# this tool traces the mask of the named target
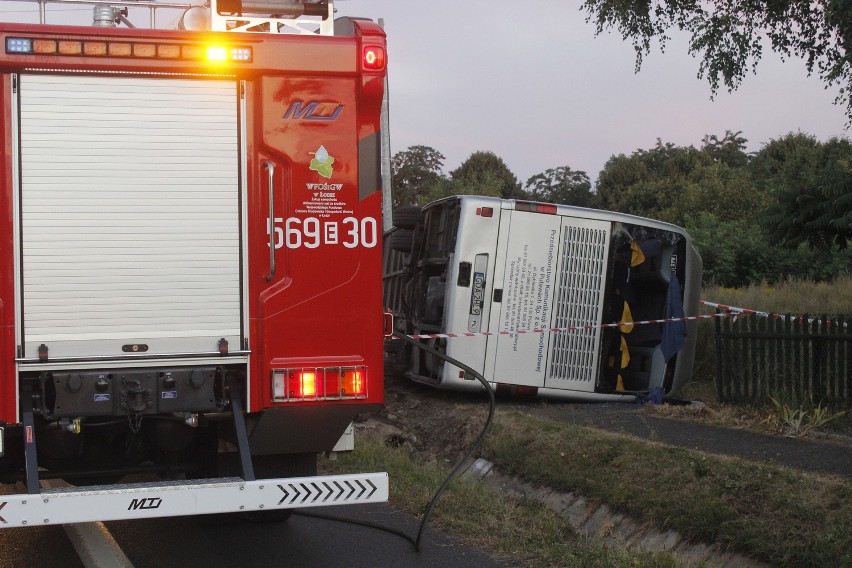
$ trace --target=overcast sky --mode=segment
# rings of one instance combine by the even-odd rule
[[[822,140],[851,134],[846,130],[845,107],[833,105],[837,90],[826,90],[818,77],[808,77],[803,63],[797,59],[784,63],[771,52],[759,63],[756,75],[749,75],[739,90],[731,94],[724,90],[711,102],[708,82],[697,78],[699,61],[688,55],[685,36],[670,41],[664,54],[656,47],[645,60],[640,73],[634,74],[634,48],[612,32],[595,37],[593,24],[586,23],[581,0],[528,0],[508,3],[501,0],[431,0],[423,3],[406,0],[347,0],[336,3],[340,14],[384,19],[389,44],[391,144],[394,153],[422,143],[445,154],[447,171],[454,169],[475,150],[491,150],[501,157],[522,182],[545,169],[566,165],[587,172],[593,181],[610,156],[653,147],[658,139],[676,144],[700,146],[703,135],[739,131],[749,140],[748,151],[758,151],[766,142],[792,131],[811,134]]]
[[[769,52],[736,93],[721,92],[711,102],[708,81],[697,78],[699,62],[688,55],[686,37],[674,37],[663,54],[655,47],[636,75],[633,46],[611,32],[595,37],[593,24],[586,23],[580,0],[531,0],[508,2],[501,0],[340,0],[336,5],[339,15],[383,18],[389,41],[391,145],[393,154],[414,145],[428,145],[444,153],[447,172],[457,167],[474,151],[491,150],[501,157],[522,182],[545,169],[566,165],[587,172],[593,181],[610,156],[654,147],[657,139],[679,145],[700,145],[705,134],[724,135],[726,130],[739,131],[749,140],[748,150],[757,151],[770,140],[798,130],[822,140],[852,134],[846,130],[845,107],[833,105],[836,89],[826,90],[818,77],[807,77],[803,62],[797,59],[784,62]],[[49,18],[50,24],[68,20],[91,21],[91,8],[51,5],[49,9],[62,10]],[[2,2],[0,8],[8,17],[30,21],[36,7],[35,3]],[[162,9],[161,25],[178,18]],[[147,26],[145,10],[136,25]]]

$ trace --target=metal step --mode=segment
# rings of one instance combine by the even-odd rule
[[[45,489],[36,494],[0,495],[0,528],[26,527],[72,523],[196,515],[386,502],[388,498],[389,485],[387,472],[272,479],[248,481],[238,478],[208,479],[49,489]]]

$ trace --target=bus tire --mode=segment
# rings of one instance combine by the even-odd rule
[[[409,254],[411,251],[414,239],[413,238],[413,231],[409,230],[398,230],[391,233],[388,240],[388,245],[392,250],[403,253]]]
[[[393,225],[401,229],[413,230],[417,223],[421,219],[422,212],[419,207],[400,207],[393,211]]]

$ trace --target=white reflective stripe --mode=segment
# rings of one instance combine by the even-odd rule
[[[193,515],[369,503],[387,502],[389,486],[387,472],[257,480],[249,482],[233,478],[218,480],[213,479],[159,483],[72,488],[44,490],[39,494],[0,495],[0,528]]]

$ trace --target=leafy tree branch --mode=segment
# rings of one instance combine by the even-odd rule
[[[663,51],[673,29],[689,34],[689,52],[700,59],[698,76],[708,80],[714,96],[722,85],[735,91],[749,72],[754,73],[766,45],[784,59],[796,56],[804,61],[808,74],[817,74],[827,87],[837,87],[838,93],[834,103],[847,106],[847,126],[852,125],[852,2],[848,0],[585,0],[582,8],[587,14],[587,21],[594,23],[597,35],[613,28],[626,40],[632,41],[636,54],[636,71],[640,69],[644,57],[650,53],[652,42],[656,39]]]

